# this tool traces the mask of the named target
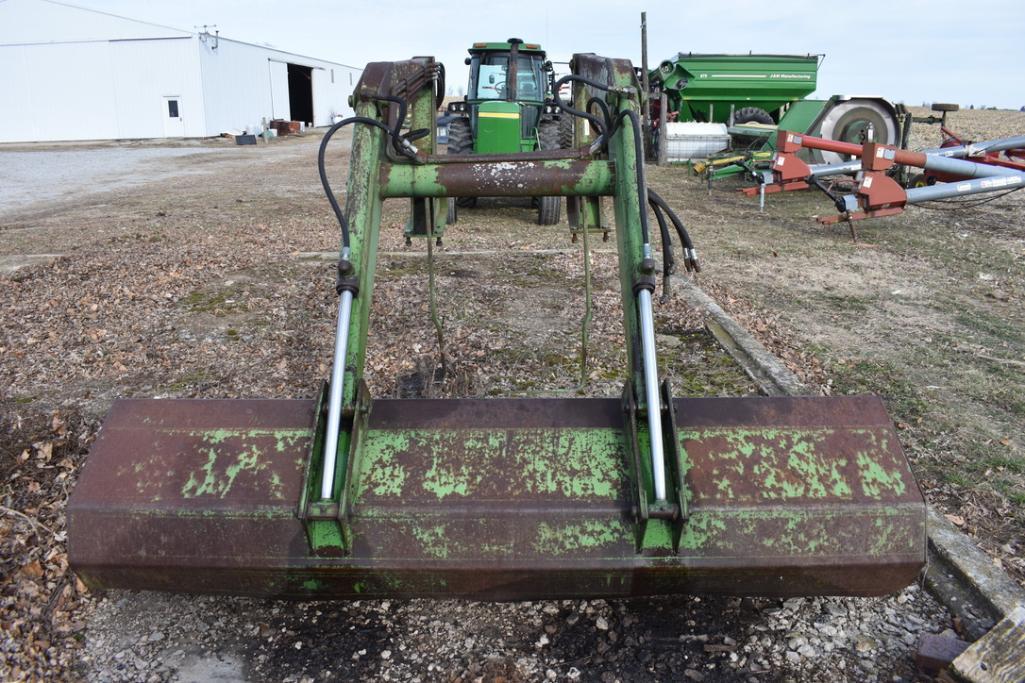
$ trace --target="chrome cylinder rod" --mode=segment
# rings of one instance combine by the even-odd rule
[[[655,496],[657,501],[666,501],[666,485],[661,415],[652,303],[652,292],[642,288],[638,293],[638,301],[646,402],[651,452],[651,462]],[[644,245],[645,258],[650,258],[650,245]]]
[[[343,394],[345,369],[353,295],[352,291],[346,290],[341,293],[339,302],[336,333],[336,339],[329,392],[328,416],[325,435],[323,465],[321,484],[321,499],[330,500],[333,496],[335,473]],[[342,260],[348,260],[348,250],[344,250]]]

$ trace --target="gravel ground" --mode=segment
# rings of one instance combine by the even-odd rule
[[[203,172],[202,167],[185,163],[167,164],[167,160],[182,159],[186,162],[195,161],[187,158],[209,154],[233,154],[235,149],[221,146],[199,147],[121,147],[104,146],[84,149],[47,149],[43,151],[24,151],[0,148],[0,216],[43,202],[74,199],[93,193],[123,190],[154,181],[168,181],[181,174]]]
[[[267,601],[118,592],[95,597],[76,581],[65,565],[63,503],[102,415],[115,396],[310,397],[327,371],[334,323],[330,264],[300,259],[299,253],[334,249],[337,231],[319,191],[314,164],[316,136],[259,148],[259,165],[236,153],[203,155],[204,175],[188,173],[198,158],[167,159],[165,166],[183,169],[172,184],[157,181],[122,190],[115,205],[93,194],[62,206],[25,206],[0,218],[2,255],[51,252],[53,243],[72,246],[76,257],[30,266],[4,277],[0,305],[12,322],[0,332],[0,394],[3,410],[0,537],[0,617],[8,626],[0,642],[0,677],[108,680],[537,680],[914,680],[912,653],[917,636],[954,627],[948,614],[915,585],[888,599],[751,600],[685,597],[650,600],[496,604],[411,601],[295,604]],[[374,395],[536,396],[577,394],[581,266],[563,231],[534,225],[528,208],[508,203],[463,213],[444,241],[450,251],[499,250],[495,255],[438,257],[440,301],[451,373],[434,385],[437,351],[424,297],[426,274],[423,258],[381,257],[367,365]],[[821,354],[811,351],[784,308],[749,303],[760,298],[730,274],[757,274],[765,281],[765,245],[721,239],[728,219],[767,230],[754,214],[717,197],[710,208],[699,183],[661,172],[653,183],[684,212],[710,269],[700,283],[810,385],[835,391]],[[675,300],[656,308],[666,371],[684,396],[751,394],[752,385],[701,331],[698,314]],[[615,395],[625,367],[613,255],[595,254],[595,318],[584,394]],[[401,254],[405,202],[386,203],[381,250]]]

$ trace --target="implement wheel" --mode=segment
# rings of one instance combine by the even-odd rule
[[[446,153],[452,155],[462,155],[473,154],[473,144],[472,133],[468,119],[458,118],[451,121],[448,125],[448,140]],[[477,197],[455,197],[455,202],[458,207],[469,208],[474,207],[477,201]]]

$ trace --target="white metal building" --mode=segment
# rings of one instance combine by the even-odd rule
[[[117,16],[50,0],[0,0],[0,142],[217,136],[223,132],[258,129],[265,119],[288,119],[318,126],[330,124],[333,115],[351,115],[347,100],[362,71],[356,68],[203,33],[194,33]]]

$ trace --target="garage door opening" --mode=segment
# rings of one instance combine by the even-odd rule
[[[300,121],[312,126],[313,122],[313,101],[312,68],[296,64],[288,63],[287,67],[290,110],[290,121]]]

